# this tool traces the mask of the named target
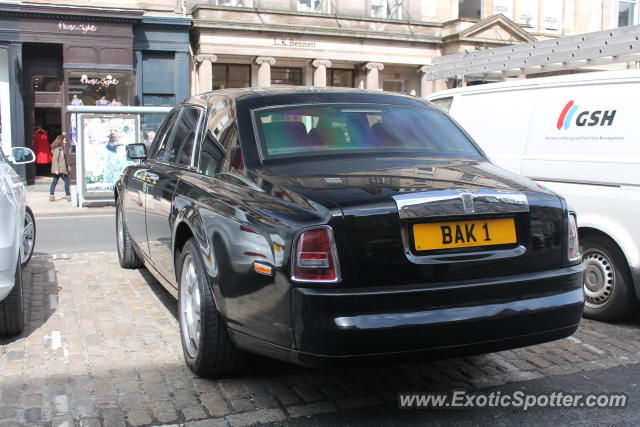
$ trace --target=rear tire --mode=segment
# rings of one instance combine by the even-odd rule
[[[25,221],[23,233],[22,237],[21,260],[21,264],[23,268],[27,266],[33,254],[35,246],[36,238],[36,224],[34,215],[31,209],[27,205],[25,213]]]
[[[23,297],[22,274],[22,265],[19,258],[16,269],[15,276],[15,283],[11,292],[0,303],[0,336],[9,336],[19,334],[24,330],[25,325],[25,321]]]
[[[120,201],[116,205],[116,239],[118,256],[119,262],[121,267],[127,269],[136,269],[142,267],[143,264],[136,253],[130,236],[126,227],[126,223],[124,221],[124,214]]]
[[[584,311],[585,317],[603,321],[615,321],[627,318],[636,310],[638,304],[632,284],[627,263],[624,256],[618,247],[608,238],[595,234],[586,234],[581,240],[581,251],[585,268],[584,279],[585,306]]]
[[[245,355],[230,338],[224,321],[217,309],[207,277],[201,255],[193,239],[189,239],[185,244],[179,256],[177,267],[179,290],[178,304],[181,338],[185,360],[190,369],[197,375],[218,377],[230,374],[240,369],[244,365]]]

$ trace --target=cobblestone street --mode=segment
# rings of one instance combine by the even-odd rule
[[[30,323],[22,337],[0,340],[0,425],[70,425],[91,426],[186,424],[191,425],[247,425],[394,402],[399,391],[427,391],[460,388],[471,389],[640,362],[639,321],[614,325],[584,320],[579,331],[568,339],[538,346],[486,355],[431,362],[410,363],[352,369],[316,370],[258,358],[247,371],[232,379],[210,380],[196,378],[184,364],[177,323],[175,300],[144,270],[122,270],[114,252],[99,253],[34,257],[24,275]]]

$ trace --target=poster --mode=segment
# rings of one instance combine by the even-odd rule
[[[126,151],[126,145],[137,142],[137,115],[82,115],[82,130],[84,177],[85,193],[111,193],[124,168],[134,162],[127,160]]]

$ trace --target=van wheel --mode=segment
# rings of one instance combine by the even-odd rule
[[[136,253],[125,223],[123,209],[120,201],[116,205],[116,236],[117,250],[119,262],[122,268],[129,269],[137,269],[144,265]]]
[[[584,317],[605,321],[614,321],[623,319],[630,316],[637,307],[637,303],[626,261],[619,248],[607,238],[592,234],[588,234],[581,238],[581,249],[584,268],[584,290],[585,300]]]
[[[193,372],[200,376],[221,376],[230,374],[242,367],[245,358],[244,352],[240,351],[230,337],[223,319],[217,309],[205,271],[203,262],[199,251],[193,239],[189,239],[179,255],[178,267],[179,287],[178,303],[181,338],[184,356],[187,364]]]
[[[15,274],[15,283],[12,290],[0,303],[0,336],[7,336],[19,334],[24,330],[25,324],[25,320],[23,299],[22,278],[22,267],[20,257],[17,263]]]

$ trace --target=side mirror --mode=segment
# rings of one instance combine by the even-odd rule
[[[132,144],[127,144],[126,149],[127,157],[133,160],[142,160],[147,158],[147,149],[145,144],[141,143],[136,143]]]
[[[11,162],[16,165],[22,164],[26,164],[31,163],[35,161],[36,157],[34,153],[31,149],[24,147],[12,147],[11,152]]]

